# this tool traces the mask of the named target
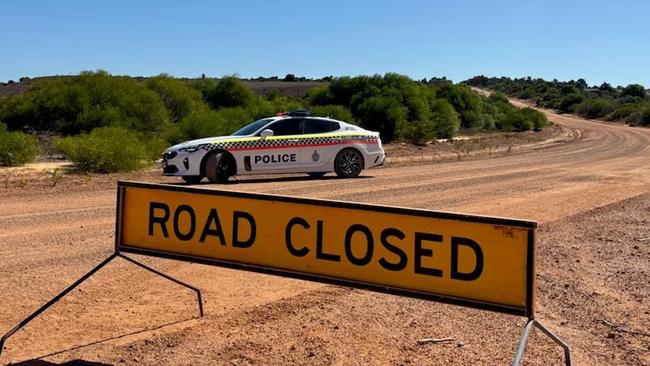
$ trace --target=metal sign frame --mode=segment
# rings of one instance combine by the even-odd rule
[[[383,293],[422,299],[526,317],[528,318],[513,364],[519,365],[525,349],[528,336],[534,325],[564,349],[565,365],[571,365],[569,346],[535,319],[535,236],[536,222],[475,215],[468,215],[445,212],[366,204],[262,194],[194,188],[184,186],[123,181],[118,181],[117,188],[115,234],[115,251],[97,266],[23,320],[0,339],[0,356],[7,339],[99,270],[116,258],[120,258],[196,292],[199,309],[199,316],[203,318],[203,306],[200,290],[122,254],[130,253],[154,257],[165,258],[275,275],[330,284],[339,285]],[[130,246],[123,239],[123,216],[125,192],[130,187],[135,187],[180,192],[185,192],[241,198],[305,204],[314,204],[322,206],[418,216],[439,219],[445,219],[488,224],[514,226],[527,230],[526,287],[526,304],[524,308],[509,307],[502,304],[496,304],[445,295],[441,295],[385,286],[346,279],[293,271],[284,269],[167,252]]]
[[[468,215],[445,212],[357,203],[254,193],[216,190],[173,185],[164,185],[133,182],[118,182],[118,205],[116,215],[116,251],[192,262],[263,273],[350,287],[378,292],[423,299],[526,317],[534,318],[534,292],[535,284],[534,268],[535,236],[536,222],[521,220],[475,215]],[[208,197],[213,196],[248,199],[259,201],[267,201],[349,209],[414,216],[436,219],[442,219],[521,228],[527,230],[526,287],[526,303],[524,308],[519,308],[476,300],[445,295],[428,293],[362,282],[354,280],[288,270],[277,267],[271,267],[189,255],[166,252],[162,250],[146,249],[130,245],[124,241],[122,224],[125,194],[129,187],[178,192],[191,193]]]

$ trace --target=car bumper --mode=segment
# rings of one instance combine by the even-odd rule
[[[366,168],[370,168],[373,167],[383,165],[385,161],[385,154],[383,150],[381,151],[373,152],[368,154],[366,166]]]
[[[178,153],[174,154],[166,152],[163,156],[161,163],[162,173],[165,176],[191,176],[200,175],[200,160],[194,159],[189,154],[183,153]]]

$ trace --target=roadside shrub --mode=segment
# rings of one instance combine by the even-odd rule
[[[530,77],[512,79],[505,77],[498,78],[481,76],[477,76],[464,82],[464,83],[483,87],[512,96],[530,96],[538,106],[555,109],[564,112],[573,112],[588,118],[603,118],[609,121],[624,121],[631,124],[639,125],[645,123],[645,107],[650,99],[643,85],[631,84],[624,87],[615,88],[610,83],[603,83],[599,86],[589,87],[585,79],[579,79],[575,81],[562,82],[557,80],[547,81],[538,78],[534,79]],[[507,124],[506,118],[500,116],[497,120],[497,125],[501,123]]]
[[[458,114],[454,109],[450,103],[443,99],[436,99],[431,104],[431,121],[433,122],[434,130],[434,136],[438,138],[451,138],[458,132],[461,123]]]
[[[311,104],[316,105],[325,105],[334,104],[334,97],[331,91],[329,85],[325,84],[320,86],[313,87],[308,90],[306,98]],[[349,103],[348,99],[345,104]]]
[[[144,139],[144,144],[146,160],[151,161],[155,161],[161,158],[163,152],[168,146],[169,148],[169,143],[165,139],[158,137],[148,138]]]
[[[605,120],[610,121],[624,121],[632,114],[639,111],[641,109],[641,105],[637,103],[638,104],[626,104],[618,107],[613,111],[605,116]]]
[[[626,122],[632,125],[641,126],[650,126],[650,105],[642,108],[632,113],[625,118],[625,122]]]
[[[401,128],[406,123],[407,113],[406,109],[395,99],[387,97],[372,97],[367,99],[358,106],[358,116],[361,126],[380,133],[383,141],[390,142],[398,136]]]
[[[55,139],[55,146],[60,151],[70,160],[74,162],[80,170],[102,173],[106,173],[122,171],[132,171],[142,167],[159,156],[154,157],[151,148],[140,134],[120,127],[103,127],[95,129],[88,134],[83,134]]]
[[[201,92],[192,88],[182,81],[171,77],[167,75],[163,74],[147,80],[146,84],[147,88],[156,92],[160,97],[168,111],[172,122],[177,122],[193,111],[207,106],[203,101]]]
[[[97,127],[118,126],[145,132],[158,132],[163,130],[169,121],[168,113],[159,95],[155,92],[146,88],[144,84],[132,78],[112,76],[104,71],[83,72],[78,76],[37,81],[34,88],[24,95],[14,96],[0,107],[0,119],[8,125],[9,129],[18,130],[28,127],[43,131],[54,131],[66,134],[75,134],[83,131],[88,132]]]
[[[403,128],[402,135],[406,141],[410,142],[416,145],[424,145],[428,142],[432,140],[436,137],[436,126],[434,122],[429,120],[430,121],[419,121],[407,123]]]
[[[455,85],[448,82],[440,84],[436,87],[436,97],[446,99],[460,115],[461,127],[467,129],[479,130],[483,128],[483,119],[481,118],[482,110],[482,101],[480,96],[468,87],[464,85]]]
[[[560,98],[559,104],[555,107],[563,112],[570,112],[574,111],[577,105],[583,102],[585,98],[580,94],[575,93],[564,96],[561,100]]]
[[[252,90],[245,85],[242,81],[234,77],[225,77],[217,82],[212,88],[207,90],[207,100],[213,108],[228,107],[246,107],[253,103],[257,97],[253,94]]]
[[[518,109],[512,109],[505,112],[497,122],[497,127],[502,130],[507,131],[524,131],[533,129],[535,126],[533,121],[529,119],[528,113]]]
[[[623,88],[621,92],[621,97],[627,97],[625,96],[633,97],[637,97],[642,99],[645,98],[646,94],[645,88],[641,85],[637,84],[630,84]]]
[[[40,147],[36,138],[30,135],[20,132],[8,132],[4,124],[0,123],[0,166],[18,166],[23,165],[34,160],[40,152]]]
[[[526,120],[530,121],[533,124],[531,129],[529,124],[524,124],[519,126],[522,130],[526,130],[533,129],[538,132],[548,125],[548,120],[546,116],[542,113],[532,108],[525,107],[518,111],[522,116]]]
[[[615,109],[614,105],[608,101],[600,99],[591,99],[583,102],[576,106],[575,110],[578,115],[589,118],[601,118],[610,113]]]
[[[166,138],[169,143],[174,144],[189,140],[232,133],[236,127],[231,125],[224,119],[223,114],[213,110],[200,110],[192,113],[184,118],[178,123],[170,126]]]

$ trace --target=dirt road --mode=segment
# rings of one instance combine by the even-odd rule
[[[45,365],[77,360],[102,364],[215,364],[238,365],[294,364],[327,365],[371,364],[507,364],[512,358],[524,320],[512,317],[429,302],[206,266],[144,258],[146,262],[203,289],[207,317],[195,320],[196,308],[192,294],[125,263],[112,264],[9,341],[0,363],[45,358],[20,364]],[[623,331],[649,332],[650,326],[650,238],[650,130],[587,121],[546,111],[551,120],[570,128],[570,141],[492,157],[404,166],[394,165],[365,172],[362,179],[244,178],[217,188],[366,202],[532,219],[541,222],[538,265],[538,317],[572,345],[576,364],[650,364],[650,337]],[[107,256],[112,250],[115,180],[114,176],[89,184],[80,181],[47,189],[0,189],[0,331],[4,331]],[[526,364],[558,364],[561,352],[543,337],[532,337],[526,354]],[[417,339],[451,337],[455,341],[438,345],[417,345]],[[133,175],[131,179],[167,182],[153,173]]]

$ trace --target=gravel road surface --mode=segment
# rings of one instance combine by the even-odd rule
[[[198,320],[193,294],[124,262],[111,264],[8,341],[0,360],[25,365],[78,364],[267,365],[271,364],[348,365],[497,365],[510,363],[525,319],[488,312],[334,286],[168,260],[140,259],[203,290],[206,316]],[[575,365],[650,364],[650,162],[650,130],[596,122],[545,111],[549,118],[569,131],[566,141],[489,157],[400,165],[365,171],[360,179],[277,177],[238,178],[235,183],[213,188],[354,201],[538,220],[540,224],[538,260],[538,318],[572,345]],[[111,253],[113,240],[115,175],[85,185],[83,176],[74,184],[61,184],[51,188],[0,187],[0,332],[12,326]],[[529,341],[525,365],[560,364],[561,351],[537,332]],[[140,173],[119,177],[156,182],[171,182],[152,173]],[[419,345],[416,341],[422,338],[453,338],[449,343]]]

